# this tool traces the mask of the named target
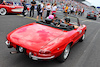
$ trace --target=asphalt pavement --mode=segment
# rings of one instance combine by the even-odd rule
[[[36,12],[35,15],[33,18],[28,17],[24,18],[20,15],[15,15],[15,14],[13,15],[11,14],[3,16],[0,15],[0,67],[42,67],[40,66],[45,67],[100,67],[100,34],[99,36],[100,32],[100,21],[99,23],[100,19],[98,18],[97,20],[87,19],[86,20],[85,16],[82,17],[78,16],[80,20],[81,25],[82,24],[85,24],[87,27],[86,37],[84,41],[83,42],[79,42],[72,47],[70,53],[69,57],[67,59],[64,63],[60,63],[55,60],[51,60],[39,61],[35,61],[29,58],[27,55],[23,54],[16,54],[12,55],[8,52],[13,51],[15,51],[15,49],[11,48],[12,49],[8,49],[5,43],[6,39],[6,35],[15,29],[24,25],[35,22],[36,21],[35,17],[36,19]]]

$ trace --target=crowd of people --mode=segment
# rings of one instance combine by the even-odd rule
[[[57,4],[55,3],[51,5],[50,3],[45,4],[45,2],[44,4],[42,0],[41,3],[40,2],[37,6],[37,16],[36,18],[37,22],[40,14],[42,22],[43,20],[44,10],[46,9],[47,10],[47,14],[46,14],[45,18],[49,16],[51,14],[56,13],[57,9]],[[34,11],[36,4],[37,3],[33,0],[31,3],[30,13],[30,17],[34,17]],[[25,18],[25,12],[26,8],[25,1],[23,1],[22,4],[24,6],[23,15]]]
[[[70,25],[70,18],[65,17],[67,18],[62,19],[65,21],[63,23],[61,20],[61,18],[60,20],[57,16],[56,17],[54,13],[58,12],[57,11],[57,3],[55,2],[52,4],[48,3],[45,5],[42,0],[40,4],[38,4],[37,9],[37,15],[36,20],[37,22],[40,14],[41,18],[41,22],[44,22],[43,19],[44,9],[48,10],[47,11],[45,18],[45,19],[45,23],[48,24],[58,27],[67,27],[68,30],[78,28],[78,26],[76,25]],[[67,13],[68,14],[72,14],[76,13],[74,12],[75,10],[73,6],[70,8],[70,12],[68,13],[69,7],[66,3],[66,7],[64,8],[64,12],[67,17]],[[31,3],[30,13],[30,17],[34,17],[34,9],[36,5],[36,2],[33,0]],[[55,21],[58,19],[62,22],[57,23],[59,22],[56,23]],[[27,7],[23,4],[25,4],[25,1],[23,2],[22,3],[24,7],[25,8]],[[27,9],[23,9],[25,10]],[[77,9],[76,8],[76,10],[77,10]],[[23,12],[23,14],[24,14],[24,13]],[[31,16],[31,14],[32,14],[32,15]],[[25,15],[24,16],[25,18]]]
[[[47,12],[45,18],[49,16],[51,14],[56,13],[59,8],[57,8],[57,4],[56,0],[55,2],[51,4],[50,2],[46,3],[43,2],[43,0],[41,1],[42,2],[37,5],[36,2],[36,1],[33,0],[31,3],[30,13],[30,17],[34,17],[34,11],[36,4],[37,6],[37,14],[36,20],[37,22],[40,14],[41,18],[42,22],[43,21],[44,11],[46,8]],[[94,9],[83,4],[79,3],[75,1],[67,1],[64,3],[60,3],[61,6],[63,6],[63,13],[65,13],[65,15],[70,14],[72,14],[76,16],[77,15],[81,16],[85,13],[84,12],[90,9],[94,10]],[[25,18],[25,12],[26,8],[25,1],[23,1],[22,4],[24,7],[23,14]]]
[[[58,27],[62,26],[65,27],[63,26],[70,28],[74,28],[74,29],[79,27],[76,25],[71,26],[69,25],[70,21],[70,18],[64,18],[64,22],[58,23],[60,24],[56,23],[55,24],[55,20],[58,18],[54,16],[56,15],[53,13],[56,13],[59,8],[57,6],[57,2],[56,1],[53,3],[52,4],[49,2],[45,4],[43,1],[43,0],[40,2],[42,3],[36,4],[36,1],[33,0],[31,3],[30,12],[29,13],[29,17],[34,17],[34,11],[36,6],[37,6],[36,11],[37,9],[37,14],[36,21],[38,21],[40,15],[41,17],[41,22],[43,22],[43,18],[45,10],[44,12],[45,9],[46,11],[46,16],[45,17],[47,20],[48,22],[48,18],[50,22],[51,23],[47,22],[48,25],[48,23],[52,25],[54,25]],[[83,16],[84,12],[89,9],[94,10],[93,8],[89,7],[86,6],[86,5],[79,3],[75,1],[70,2],[72,1],[67,1],[64,3],[60,3],[60,4],[63,8],[62,7],[64,15],[67,16],[68,16],[68,14],[74,15],[75,16],[80,15],[78,16]],[[27,10],[26,1],[24,1],[26,0],[22,1],[22,5],[24,6],[23,12],[22,13],[24,17],[26,17],[26,13],[25,13]],[[5,1],[2,3],[6,5]],[[60,18],[59,20],[61,20]]]

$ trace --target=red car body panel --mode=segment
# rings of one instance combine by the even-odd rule
[[[39,57],[42,57],[55,56],[55,58],[59,56],[63,51],[68,44],[71,43],[72,45],[70,46],[73,46],[82,36],[85,32],[86,30],[86,26],[84,25],[80,25],[78,29],[76,29],[69,31],[63,30],[48,26],[36,23],[32,23],[27,25],[26,25],[16,29],[17,30],[15,30],[11,32],[7,35],[7,40],[11,42],[11,47],[12,45],[15,49],[16,48],[16,45],[20,46],[26,49],[26,54],[28,55],[30,51],[33,52],[34,56],[35,54]],[[42,54],[39,53],[40,50],[47,50],[51,51],[51,53],[46,55]]]
[[[16,42],[15,43],[20,45],[21,46],[27,48],[25,47],[29,48],[34,51],[35,50],[41,50],[39,49],[43,48],[44,45],[46,45],[51,41],[63,34],[62,30],[59,30],[53,29],[47,26],[45,26],[38,24],[34,23],[33,25],[27,26],[17,30],[13,33],[10,35],[10,39],[12,42]]]

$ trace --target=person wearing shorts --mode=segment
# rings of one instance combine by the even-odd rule
[[[37,12],[37,16],[39,16],[39,14],[42,18],[42,12]]]
[[[40,3],[37,7],[37,16],[36,20],[37,22],[40,14],[41,16],[41,20],[43,21],[42,15],[43,11],[43,5],[41,4]]]
[[[66,3],[66,9],[65,7],[64,11],[66,17],[68,13],[68,5]]]

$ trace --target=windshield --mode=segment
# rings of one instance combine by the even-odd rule
[[[21,5],[21,0],[5,0],[7,4],[7,5],[11,5],[16,6],[17,5]]]
[[[78,18],[70,15],[67,16],[63,13],[59,13],[61,14],[56,13],[56,16],[59,17],[59,20],[60,18],[63,23],[65,19],[65,18],[69,18],[70,20],[70,24],[77,25],[79,26],[80,25],[78,21]]]
[[[79,26],[79,23],[77,18],[72,16],[68,16],[57,14],[56,15],[56,16],[53,20],[49,19],[46,18],[45,21],[41,22],[35,22],[37,23],[45,25],[56,28],[68,31],[73,30],[75,28],[71,29],[67,28],[70,26],[66,23],[65,24],[65,20],[66,18],[70,20],[69,24],[72,26],[76,25]],[[59,15],[60,15],[60,16],[59,17]],[[66,21],[67,23],[67,20]]]

